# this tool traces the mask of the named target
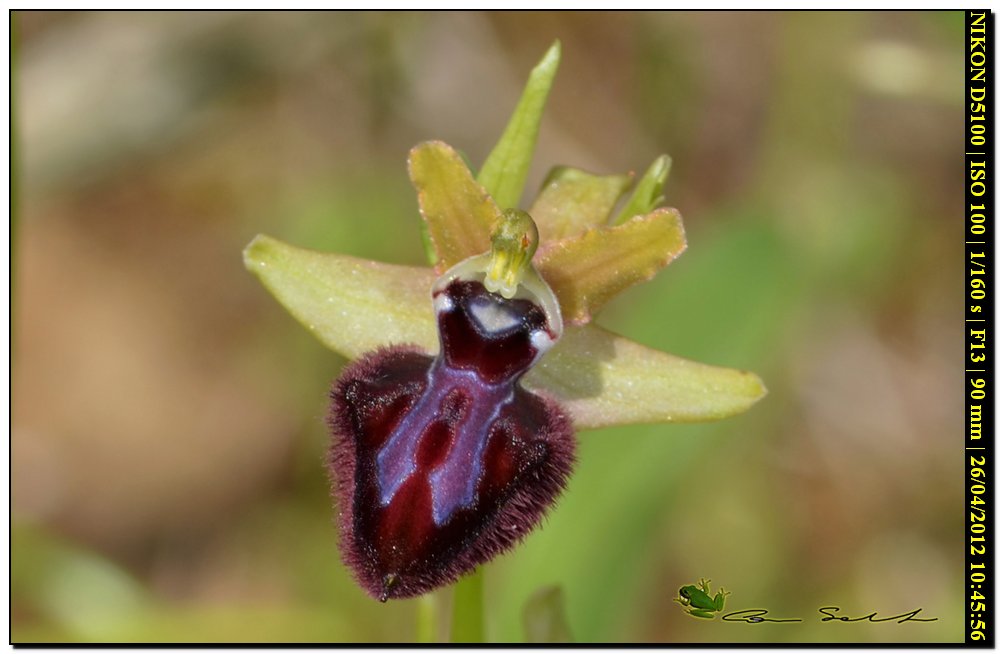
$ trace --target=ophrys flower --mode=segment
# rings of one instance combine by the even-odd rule
[[[564,485],[574,449],[571,430],[629,423],[714,420],[744,411],[767,392],[753,373],[696,363],[645,347],[591,324],[594,314],[615,294],[652,276],[687,247],[679,213],[660,206],[670,160],[658,158],[617,213],[615,207],[632,186],[632,175],[597,176],[571,168],[554,168],[528,212],[538,230],[537,253],[533,236],[516,247],[525,230],[510,229],[519,214],[500,209],[517,203],[558,51],[555,47],[537,68],[505,134],[476,179],[453,148],[433,140],[411,150],[409,163],[436,268],[406,267],[302,250],[261,235],[245,249],[245,263],[292,313],[332,349],[356,360],[333,389],[333,478],[340,504],[342,551],[363,587],[379,599],[420,593],[447,582],[517,542],[533,527]]]

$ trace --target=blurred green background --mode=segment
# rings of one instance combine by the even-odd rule
[[[569,630],[578,641],[771,642],[959,641],[964,635],[961,330],[963,17],[961,13],[14,13],[18,212],[14,245],[11,638],[23,641],[393,641],[413,639],[419,600],[376,603],[360,592],[339,560],[324,468],[326,390],[345,361],[318,345],[243,268],[240,250],[259,231],[305,247],[400,263],[423,263],[416,200],[404,170],[407,150],[420,140],[445,139],[479,165],[500,134],[530,68],[556,37],[563,41],[563,61],[546,113],[525,206],[551,165],[568,164],[602,174],[643,169],[663,151],[674,157],[665,197],[685,216],[690,248],[652,282],[622,294],[598,322],[650,346],[704,362],[756,371],[771,393],[747,414],[714,424],[637,426],[581,433],[578,470],[557,508],[522,546],[487,567],[487,626],[491,640],[522,641],[524,603],[543,586],[562,586]],[[693,620],[670,599],[701,576],[732,591],[726,609],[768,608],[774,617],[804,617],[802,624],[756,625]],[[925,624],[821,623],[816,609],[827,604],[855,616],[924,610]]]

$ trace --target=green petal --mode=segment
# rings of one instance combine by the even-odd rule
[[[542,115],[550,89],[560,62],[561,52],[560,42],[556,41],[532,71],[518,104],[500,139],[480,169],[478,180],[492,195],[501,208],[517,208],[523,190],[533,154]]]
[[[444,142],[432,141],[420,144],[411,150],[408,163],[411,180],[418,193],[419,207],[437,256],[437,270],[443,271],[467,257],[489,251],[491,228],[500,215],[500,210],[490,196],[473,178],[471,173],[459,154]]]
[[[648,348],[595,326],[567,329],[558,345],[526,376],[526,386],[551,394],[563,402],[578,429],[633,423],[705,421],[725,417],[745,410],[766,393],[761,381],[751,373],[699,364]],[[261,234],[244,251],[245,266],[257,275],[274,296],[327,346],[349,358],[388,344],[413,343],[432,353],[439,349],[429,290],[437,275],[430,269],[377,263],[346,256],[299,249]]]
[[[634,217],[647,214],[661,205],[663,201],[662,192],[671,167],[671,158],[666,155],[662,155],[653,162],[640,181],[631,197],[611,224],[622,224]]]
[[[680,215],[676,210],[664,208],[647,215],[635,218],[621,225],[591,229],[576,237],[557,242],[539,250],[535,260],[537,268],[559,298],[564,320],[577,324],[586,323],[598,309],[615,295],[630,286],[651,278],[686,248],[686,241]]]
[[[578,430],[624,424],[667,422],[695,422],[715,420],[741,413],[765,396],[767,391],[759,377],[750,372],[712,366],[687,360],[643,346],[596,326],[567,329],[558,345],[525,378],[525,386],[550,393],[567,408]]]
[[[429,290],[436,277],[432,269],[384,264],[336,254],[330,254],[297,248],[260,234],[244,249],[244,263],[292,315],[331,349],[351,359],[380,346],[395,343],[414,343],[429,350],[437,350],[437,336]]]
[[[559,166],[550,172],[539,195],[529,211],[538,226],[541,242],[547,243],[583,232],[586,228],[606,224],[613,209],[618,201],[631,185],[632,175],[620,175],[598,176],[575,168]]]

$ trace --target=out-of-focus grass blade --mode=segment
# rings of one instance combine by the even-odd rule
[[[16,525],[11,534],[11,549],[12,561],[11,592],[20,602],[29,604],[35,612],[49,620],[68,636],[78,640],[103,640],[115,629],[130,622],[153,606],[151,598],[136,579],[108,559],[66,541],[55,538],[40,528]]]
[[[561,586],[544,586],[537,591],[526,601],[522,614],[526,643],[571,643],[573,640],[566,617],[564,592]]]

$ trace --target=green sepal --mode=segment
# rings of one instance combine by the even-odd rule
[[[561,340],[525,378],[525,386],[552,395],[568,410],[577,428],[594,428],[626,424],[672,422],[684,423],[716,420],[742,413],[768,393],[764,385],[755,373],[695,362],[644,346],[597,326],[590,325],[583,327],[567,328]]]
[[[258,235],[243,251],[245,265],[286,309],[327,347],[351,359],[378,347],[394,343],[413,343],[430,351],[437,349],[437,336],[429,290],[437,276],[431,268],[402,266],[375,262],[338,254],[331,254],[298,248],[264,235]]]
[[[557,40],[531,72],[521,97],[500,139],[483,164],[476,179],[488,190],[501,208],[517,208],[522,194],[534,151],[542,115],[561,58],[561,43]]]

